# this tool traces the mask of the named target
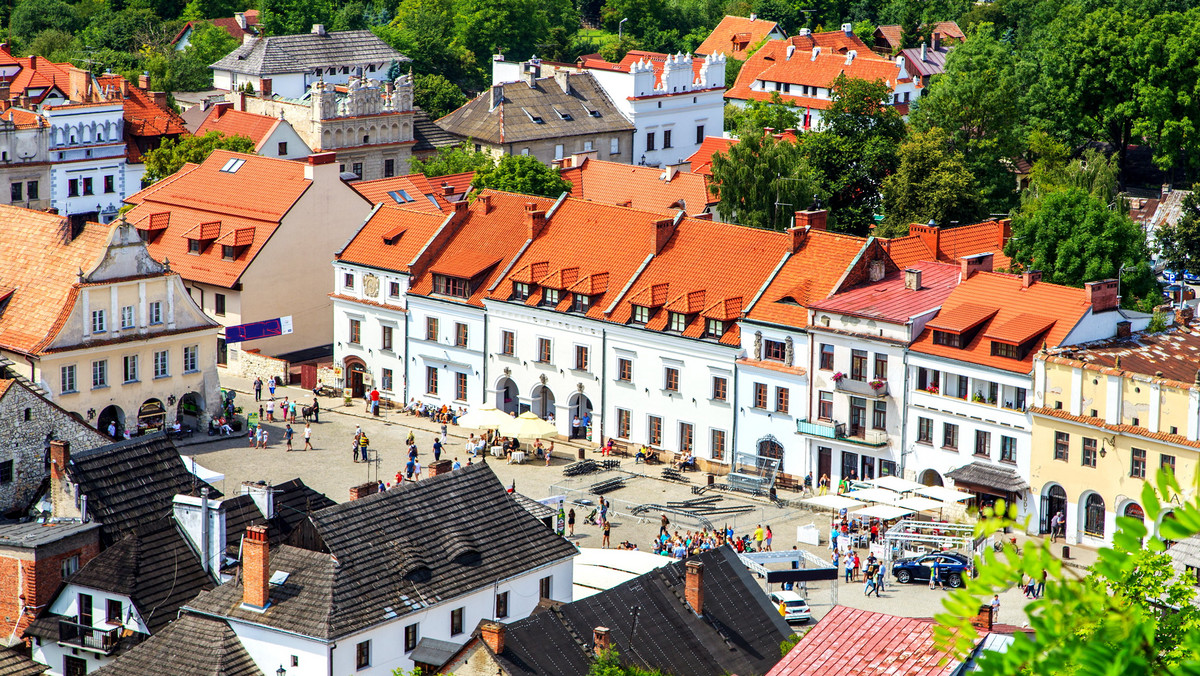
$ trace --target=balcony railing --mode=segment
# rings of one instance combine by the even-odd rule
[[[116,650],[119,644],[122,629],[118,627],[106,629],[84,625],[68,620],[59,620],[59,642],[65,644],[102,652],[108,654]]]
[[[864,381],[854,380],[848,377],[845,377],[835,382],[835,389],[844,392],[858,396],[869,398],[880,398],[888,396],[889,390],[887,381],[874,379],[869,381]],[[878,388],[872,386],[872,383],[881,384]]]
[[[869,446],[884,446],[889,443],[887,434],[881,431],[849,426],[844,423],[817,423],[804,420],[797,420],[797,433],[838,440]]]
[[[815,423],[802,419],[797,421],[797,433],[833,439],[844,437],[844,425],[840,424],[834,425],[835,424]]]

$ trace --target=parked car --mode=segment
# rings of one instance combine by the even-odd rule
[[[1200,283],[1200,274],[1185,271],[1183,274],[1184,281],[1188,283]]]
[[[896,560],[893,564],[892,571],[893,576],[898,583],[904,584],[912,582],[928,582],[934,562],[938,562],[943,583],[954,588],[962,587],[965,576],[969,574],[970,559],[964,555],[953,552],[939,552],[916,557],[907,557]]]
[[[805,599],[793,591],[776,591],[768,595],[773,606],[777,608],[782,603],[786,612],[782,615],[787,623],[797,622],[806,623],[812,619],[811,611]]]
[[[1195,290],[1189,286],[1177,284],[1172,284],[1163,288],[1163,295],[1165,299],[1173,301],[1181,301],[1193,300],[1197,297]],[[1181,294],[1182,289],[1182,298]]]

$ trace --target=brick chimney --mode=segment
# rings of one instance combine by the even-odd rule
[[[141,73],[138,78],[138,87],[144,90],[149,91],[151,87],[150,84],[150,77],[148,73]]]
[[[165,110],[167,109],[168,105],[167,92],[159,92],[151,92],[151,94],[156,106]]]
[[[825,231],[827,228],[827,210],[822,209],[820,210],[796,211],[794,215],[796,227],[803,227],[808,229]]]
[[[803,227],[790,227],[787,231],[790,237],[789,246],[790,253],[797,253],[803,246],[808,234],[808,229]]]
[[[340,173],[336,153],[332,152],[325,152],[307,155],[304,176],[306,180],[321,181],[327,181],[338,180]]]
[[[490,213],[492,209],[492,196],[488,194],[483,194],[485,195],[480,195],[478,199],[481,203],[483,208],[483,212],[485,215]]]
[[[596,626],[593,631],[593,650],[596,656],[600,656],[604,652],[611,648],[611,638],[609,628],[602,626]]]
[[[920,290],[922,287],[922,271],[914,268],[904,270],[905,288],[909,290]]]
[[[940,229],[936,223],[932,220],[927,224],[911,223],[909,229],[909,235],[918,237],[932,253],[935,258],[938,255],[940,242]]]
[[[354,501],[368,496],[378,492],[379,487],[379,483],[377,482],[368,482],[351,487],[349,491],[349,500]]]
[[[1030,270],[1022,273],[1022,288],[1028,288],[1034,284],[1042,282],[1042,272],[1037,270]]]
[[[1127,320],[1116,323],[1116,338],[1127,338],[1131,336],[1131,322]]]
[[[453,464],[450,460],[443,459],[432,463],[428,466],[429,476],[432,477],[452,472]]]
[[[703,564],[695,560],[686,562],[685,596],[685,600],[697,615],[703,615],[703,610],[704,593],[703,586]]]
[[[1175,323],[1183,326],[1187,326],[1191,324],[1194,316],[1194,309],[1190,306],[1185,306],[1175,310]]]
[[[1007,218],[999,220],[998,236],[999,234],[998,250],[1002,250],[1011,237],[1011,218]]]
[[[666,244],[672,237],[677,227],[677,222],[675,218],[668,218],[658,220],[654,222],[654,252],[656,255],[661,253]]]
[[[91,75],[89,71],[73,67],[68,70],[68,85],[69,89],[68,96],[71,101],[78,102],[86,102],[90,101],[91,89]]]
[[[260,95],[262,99],[272,99],[272,82],[271,78],[260,78]]]
[[[243,593],[243,606],[258,610],[265,610],[269,602],[269,545],[267,536],[268,530],[266,525],[248,526],[243,542],[242,561]]]
[[[1116,279],[1105,279],[1085,283],[1085,294],[1087,302],[1092,306],[1092,312],[1098,312],[1112,310],[1118,308],[1118,297],[1117,293],[1118,283]]]
[[[524,219],[528,234],[528,239],[536,239],[544,229],[546,225],[546,212],[538,208],[536,203],[528,202],[525,205]]]
[[[993,610],[991,604],[982,604],[977,615],[972,617],[970,622],[972,627],[984,632],[990,632],[994,626]]]
[[[981,272],[991,272],[993,268],[993,254],[989,253],[983,253],[975,255],[962,257],[960,261],[962,276],[962,280],[965,281],[975,274]]]
[[[218,119],[228,111],[233,109],[233,103],[228,101],[222,101],[214,104],[212,108],[215,112],[215,118]]]
[[[480,627],[480,634],[483,641],[493,653],[498,654],[503,653],[505,646],[505,636],[506,628],[504,624],[496,622],[485,622]]]

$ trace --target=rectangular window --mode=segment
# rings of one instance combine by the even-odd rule
[[[705,136],[704,137],[705,129],[704,125],[697,125],[696,130],[696,139],[695,143],[698,145],[703,143]]]
[[[106,599],[106,621],[110,624],[118,625],[123,623],[123,605],[121,601],[116,599]]]
[[[389,326],[381,326],[381,349],[385,351],[393,351],[393,327]]]
[[[593,143],[594,142],[589,140],[584,142],[584,152],[588,152],[592,151],[594,147]]]
[[[151,325],[160,324],[163,322],[162,315],[162,301],[153,301],[148,304],[148,308],[149,322]]]
[[[877,379],[886,379],[887,375],[888,360],[888,356],[885,354],[876,353],[874,359],[874,368],[873,377]]]
[[[69,179],[68,184],[68,197],[75,197],[79,196],[79,179]]]
[[[120,310],[120,327],[122,330],[129,329],[134,327],[134,307],[130,305],[131,306],[122,306]]]
[[[944,423],[943,430],[943,448],[958,451],[959,426],[956,424]]]
[[[21,202],[23,198],[23,183],[19,182],[10,183],[10,202]]]
[[[470,286],[467,280],[462,278],[450,277],[443,275],[434,275],[433,280],[433,292],[437,294],[446,295],[462,298],[468,298],[470,295]]]
[[[711,432],[711,456],[714,461],[720,461],[724,458],[726,447],[726,434],[724,430],[713,429]]]
[[[1096,468],[1097,460],[1097,440],[1092,438],[1083,437],[1081,447],[1081,462],[1082,466]]]
[[[712,387],[712,399],[719,401],[727,401],[727,379],[723,377],[714,377]]]
[[[77,392],[76,365],[68,365],[61,367],[61,385],[60,392],[64,393]]]
[[[430,395],[438,395],[438,368],[431,366],[426,366],[426,392]]]
[[[199,254],[201,251],[201,245],[200,241],[193,239],[188,239],[188,252],[194,254]]]
[[[884,401],[873,401],[872,422],[872,428],[876,430],[885,430],[887,419],[887,403]]]
[[[990,457],[990,432],[980,430],[976,430],[975,435],[975,444],[974,455],[985,456]]]
[[[556,144],[554,150],[554,159],[559,160],[563,159],[564,155],[564,146],[561,144]]]
[[[669,315],[669,330],[676,332],[682,332],[686,329],[687,323],[686,315],[682,313],[672,312]]]
[[[501,331],[501,350],[503,355],[508,356],[514,356],[515,352],[515,333],[511,331]]]
[[[277,149],[277,155],[281,157],[288,155],[288,146],[287,142],[278,142]],[[391,177],[391,174],[388,174],[387,177]]]
[[[399,297],[400,293],[400,282],[389,282],[389,297],[395,298]]]
[[[468,325],[464,323],[456,323],[456,340],[455,342],[456,346],[466,348],[468,344]]]
[[[343,285],[347,289],[353,289],[355,285],[355,278],[353,273],[344,273]]]
[[[359,179],[363,178],[363,166],[361,162],[357,162],[352,164],[352,171]]]
[[[935,345],[949,346],[955,348],[961,348],[962,346],[959,334],[942,331],[934,330],[932,338]]]
[[[614,155],[619,154],[620,150],[620,141],[618,137],[614,137],[610,139],[610,155]]]
[[[382,368],[381,381],[382,389],[386,391],[392,391],[394,387],[394,383],[393,370],[388,368]]]
[[[14,476],[14,460],[7,460],[0,463],[0,484],[12,483]]]
[[[62,560],[61,569],[62,576],[64,579],[74,574],[79,568],[80,558],[78,554],[76,554]]]
[[[1055,431],[1054,454],[1054,459],[1066,461],[1069,455],[1069,434],[1065,432]]]
[[[648,416],[648,433],[650,445],[656,446],[660,446],[662,442],[662,418],[657,416]]]
[[[183,349],[183,370],[188,373],[198,371],[198,346],[190,346]]]
[[[818,419],[827,421],[832,420],[833,412],[833,396],[831,392],[825,391],[819,392],[818,411]]]
[[[725,332],[725,322],[717,319],[710,319],[706,319],[705,332],[704,338],[721,338]]]
[[[134,382],[138,380],[138,355],[128,355],[123,358],[123,379],[125,383]]]
[[[991,354],[994,356],[999,356],[1012,359],[1020,359],[1018,347],[1014,345],[992,341],[991,344]]]
[[[589,368],[589,349],[585,346],[575,346],[575,369],[581,371],[587,371]]]
[[[38,181],[29,181],[26,183],[27,193],[27,199],[31,200],[35,200],[39,199],[39,188]]]
[[[561,298],[560,289],[544,288],[543,291],[543,295],[541,305],[551,307],[556,307],[559,303]]]
[[[539,579],[539,598],[544,599],[552,599],[552,576],[547,576]]]
[[[86,177],[82,179],[82,194],[85,196],[89,196],[94,194],[94,181],[92,177]]]
[[[157,378],[167,377],[169,374],[169,350],[163,350],[154,352],[154,377]]]
[[[619,381],[627,382],[631,382],[632,376],[632,360],[625,358],[618,358],[617,370],[618,374],[617,377]]]
[[[461,401],[466,401],[468,392],[467,389],[467,374],[459,372],[456,375],[456,400]]]
[[[576,293],[573,297],[572,311],[582,313],[587,313],[591,307],[590,296],[582,294]]]
[[[509,592],[505,591],[497,594],[495,601],[495,615],[496,619],[503,619],[508,617],[508,604]]]
[[[850,376],[852,380],[859,381],[865,381],[867,372],[866,368],[867,360],[867,355],[865,351],[859,350],[852,350],[851,355],[851,371]]]
[[[214,293],[214,314],[218,316],[225,316],[226,312],[226,295],[219,293]]]
[[[404,627],[404,651],[407,653],[415,649],[416,646],[419,641],[419,623],[415,623]]]
[[[106,331],[106,317],[105,310],[100,309],[98,310],[93,310],[91,314],[91,321],[92,333],[102,333]]]
[[[538,338],[538,361],[542,363],[550,363],[552,358],[552,347],[550,339],[544,338]]]
[[[619,438],[628,439],[630,435],[631,423],[631,411],[624,409],[617,409],[617,435]]]
[[[1167,454],[1160,454],[1160,468],[1173,475],[1175,472],[1175,456]]]
[[[92,388],[107,387],[107,360],[92,361]]]
[[[785,361],[786,347],[785,343],[780,341],[764,340],[763,359],[781,362]]]
[[[754,408],[762,409],[766,409],[768,405],[768,388],[766,384],[760,383],[754,383]]]
[[[776,412],[784,414],[787,414],[789,410],[789,402],[790,394],[788,388],[776,387]]]
[[[655,132],[647,132],[646,137],[646,151],[652,151],[656,149],[655,144]]]
[[[104,178],[104,191],[107,195],[115,192],[115,177],[112,175],[105,175]]]
[[[819,369],[824,370],[833,370],[834,366],[834,347],[830,344],[820,344],[820,352]]]
[[[463,633],[464,615],[464,608],[452,609],[450,616],[450,633],[452,637]]]
[[[1016,439],[1013,437],[1001,435],[1000,460],[1002,462],[1016,463]]]
[[[644,306],[638,306],[634,305],[632,312],[632,317],[631,321],[636,324],[646,324],[648,321],[650,313],[648,307]]]
[[[426,340],[433,341],[437,341],[439,333],[438,330],[438,319],[433,317],[427,317],[426,324]]]
[[[918,431],[917,442],[919,443],[932,444],[932,437],[933,423],[932,419],[923,417],[918,417]]]
[[[935,370],[923,368],[918,368],[917,377],[917,386],[918,390],[934,393],[939,392],[939,372]]]
[[[678,392],[680,383],[679,380],[679,369],[669,367],[664,369],[664,390],[671,392]]]
[[[348,339],[351,344],[361,344],[361,321],[356,319],[349,319],[349,337]]]
[[[1146,464],[1147,454],[1145,450],[1135,448],[1131,450],[1131,465],[1130,476],[1133,478],[1145,478],[1146,472]]]
[[[668,149],[672,147],[672,130],[663,130],[663,148]]]
[[[692,424],[688,423],[680,423],[679,432],[680,436],[679,449],[681,453],[690,453],[693,451],[694,437],[694,428]]]

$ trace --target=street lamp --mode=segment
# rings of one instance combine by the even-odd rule
[[[623,17],[618,24],[618,39],[620,43],[623,37],[623,25],[628,19]]]
[[[281,664],[276,673],[277,676],[286,676],[286,670]]]

